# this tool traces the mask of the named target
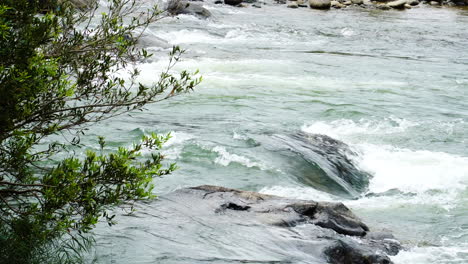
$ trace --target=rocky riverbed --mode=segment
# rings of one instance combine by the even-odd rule
[[[95,230],[96,244],[92,257],[98,263],[230,264],[235,263],[345,263],[345,258],[368,256],[371,249],[375,261],[392,261],[397,264],[464,264],[468,262],[467,195],[468,174],[467,115],[468,61],[466,56],[468,11],[462,8],[448,8],[420,3],[415,8],[383,10],[354,3],[343,9],[317,10],[308,7],[292,9],[275,1],[242,3],[242,7],[206,0],[202,2],[186,2],[175,10],[195,5],[204,9],[168,17],[149,27],[139,44],[156,53],[151,59],[140,64],[142,82],[149,85],[166,66],[165,56],[172,45],[179,45],[187,51],[174,70],[200,70],[205,80],[195,92],[149,107],[148,111],[120,117],[94,130],[86,144],[99,150],[94,135],[105,135],[112,147],[127,146],[148,133],[172,133],[172,137],[162,152],[168,162],[176,162],[180,168],[174,174],[154,181],[158,200],[134,204],[136,212],[128,215],[116,212],[117,225],[110,227],[102,224]],[[345,224],[333,213],[342,214],[355,225]],[[327,217],[338,224],[329,226],[320,221]],[[214,187],[189,188],[206,184],[231,188]],[[302,211],[292,204],[301,204],[308,210]],[[218,191],[201,199],[212,188]],[[388,4],[374,2],[374,6]]]
[[[333,8],[338,9],[350,8],[355,7],[369,9],[377,9],[384,10],[397,9],[401,10],[415,8],[424,5],[428,5],[436,7],[463,7],[468,6],[468,0],[275,0],[271,1],[267,0],[217,0],[211,3],[218,4],[224,4],[239,7],[247,7],[260,8],[264,5],[283,5],[289,8],[308,8],[325,10]],[[210,17],[211,13],[200,5],[193,2],[202,2],[205,0],[195,0],[191,1],[183,0],[174,0],[169,1],[168,8],[169,12],[174,15],[183,14],[190,14],[205,18]]]

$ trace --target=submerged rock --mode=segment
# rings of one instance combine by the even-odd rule
[[[357,168],[353,160],[358,155],[348,145],[340,141],[325,135],[315,134],[309,134],[301,132],[291,135],[274,135],[275,143],[279,149],[274,151],[282,153],[289,156],[291,152],[295,154],[295,166],[292,174],[297,176],[299,181],[303,183],[326,192],[352,198],[360,196],[362,192],[366,191],[368,186],[371,175]]]
[[[268,252],[268,259],[262,261],[274,263],[294,260],[298,263],[345,263],[349,264],[376,263],[392,263],[387,255],[394,255],[400,250],[400,244],[390,235],[384,235],[370,232],[368,227],[345,206],[341,203],[333,203],[291,199],[215,186],[206,185],[190,188],[180,189],[163,197],[154,203],[159,212],[154,221],[153,230],[149,233],[179,234],[188,232],[195,236],[200,235],[204,240],[205,246],[214,240],[215,247],[222,251],[224,247],[230,248],[239,241],[237,253],[231,252],[230,257],[243,262],[245,255],[249,256],[249,263],[258,263],[254,257],[258,250],[252,243],[262,246],[264,252]],[[187,238],[174,236],[170,248],[178,252],[176,247],[184,247]],[[206,249],[196,257],[213,258],[211,251]],[[226,263],[221,256],[216,256],[218,263]],[[200,238],[194,237],[195,241]]]
[[[167,7],[167,11],[172,15],[186,14],[191,15],[197,16],[203,18],[207,18],[211,16],[211,13],[206,9],[202,6],[198,4],[185,1],[174,0],[170,1]]]

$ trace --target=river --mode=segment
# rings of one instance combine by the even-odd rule
[[[387,11],[352,8],[341,10],[320,11],[307,8],[290,9],[283,5],[266,5],[261,8],[240,8],[204,3],[214,16],[206,20],[187,15],[164,19],[148,29],[149,36],[156,36],[187,49],[176,69],[200,70],[204,80],[193,92],[148,107],[146,111],[116,118],[91,130],[89,137],[103,133],[114,146],[129,145],[147,132],[173,133],[164,151],[168,161],[177,162],[180,169],[171,175],[155,180],[155,194],[162,195],[182,187],[211,184],[295,198],[344,202],[374,230],[391,230],[406,248],[391,259],[399,264],[468,263],[468,50],[468,10],[445,8],[422,7],[404,11]],[[95,232],[97,245],[93,253],[97,263],[246,263],[220,260],[233,252],[256,259],[257,255],[249,253],[248,244],[239,243],[236,249],[220,240],[212,239],[214,234],[156,234],[151,227],[151,219],[158,216],[157,207],[150,204],[140,204],[135,216],[119,216],[117,225],[110,227],[99,225]],[[368,190],[357,199],[349,199],[306,184],[303,180],[312,165],[299,156],[280,151],[274,137],[300,133],[324,134],[347,143],[358,155],[353,159],[358,168],[369,173],[371,177]],[[167,62],[160,55],[168,52],[157,48],[149,48],[157,53],[154,60],[140,65],[142,82],[153,83]],[[185,242],[187,246],[182,254],[173,244]],[[195,259],[188,260],[180,257],[191,253]]]

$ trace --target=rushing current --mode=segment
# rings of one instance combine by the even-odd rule
[[[374,230],[391,230],[406,248],[391,259],[399,264],[468,263],[468,50],[468,10],[445,8],[422,7],[404,11],[386,11],[351,8],[343,10],[318,11],[306,8],[290,10],[284,5],[265,5],[260,8],[240,8],[202,3],[214,15],[206,20],[187,15],[164,19],[148,29],[146,39],[158,37],[187,50],[175,69],[199,70],[204,79],[194,92],[149,106],[147,110],[107,121],[89,132],[89,138],[104,134],[113,146],[128,146],[150,132],[173,134],[163,153],[170,162],[176,162],[180,168],[173,174],[155,180],[155,193],[161,196],[178,188],[209,184],[296,198],[344,202]],[[95,230],[96,242],[93,257],[97,263],[245,263],[221,261],[222,257],[236,252],[241,255],[249,251],[249,243],[238,243],[236,248],[222,244],[227,241],[210,239],[211,234],[199,232],[179,234],[153,233],[150,222],[159,214],[156,206],[141,203],[135,215],[117,217],[118,224],[112,227],[101,225]],[[319,181],[317,177],[326,177],[327,171],[321,163],[314,162],[297,136],[318,135],[327,136],[348,145],[350,153],[343,153],[368,180],[360,186],[341,184],[339,179]],[[148,84],[155,81],[167,62],[164,56],[168,50],[150,45],[149,49],[157,54],[154,59],[138,66],[142,72],[140,81]],[[187,243],[183,254],[172,247],[177,243]],[[261,259],[261,248],[251,258]],[[186,254],[194,256],[192,260],[178,258]]]

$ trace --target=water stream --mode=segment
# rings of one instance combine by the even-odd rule
[[[195,92],[149,106],[147,111],[117,118],[99,126],[90,132],[90,138],[102,133],[116,146],[130,144],[149,132],[172,133],[172,138],[164,151],[168,160],[177,162],[180,169],[172,175],[156,180],[155,194],[161,195],[183,187],[210,184],[304,199],[342,201],[360,216],[372,229],[390,229],[407,248],[392,259],[395,263],[406,264],[449,263],[468,263],[468,50],[468,10],[424,7],[403,11],[366,10],[358,8],[342,10],[318,11],[306,8],[294,10],[284,6],[267,5],[260,8],[240,8],[204,4],[214,15],[206,20],[186,15],[165,19],[148,29],[148,34],[181,46],[187,50],[177,69],[200,70],[204,80]],[[265,252],[246,235],[244,243],[230,243],[213,239],[216,228],[199,230],[187,229],[179,234],[154,233],[151,227],[152,219],[159,217],[157,206],[142,203],[135,216],[120,216],[115,227],[98,226],[96,233],[97,244],[94,254],[98,263],[244,263],[220,258],[236,255],[249,256],[261,263],[262,256],[275,256],[285,251],[266,244]],[[344,142],[357,154],[351,158],[359,169],[371,175],[368,188],[359,199],[351,199],[322,188],[315,188],[302,179],[315,171],[311,163],[294,153],[282,151],[279,138],[299,133],[323,134]],[[154,60],[140,65],[142,82],[153,82],[166,63],[161,55],[168,52],[153,46],[157,55]],[[174,252],[176,243],[186,243],[186,253]],[[193,260],[179,259],[183,255],[193,255]]]

